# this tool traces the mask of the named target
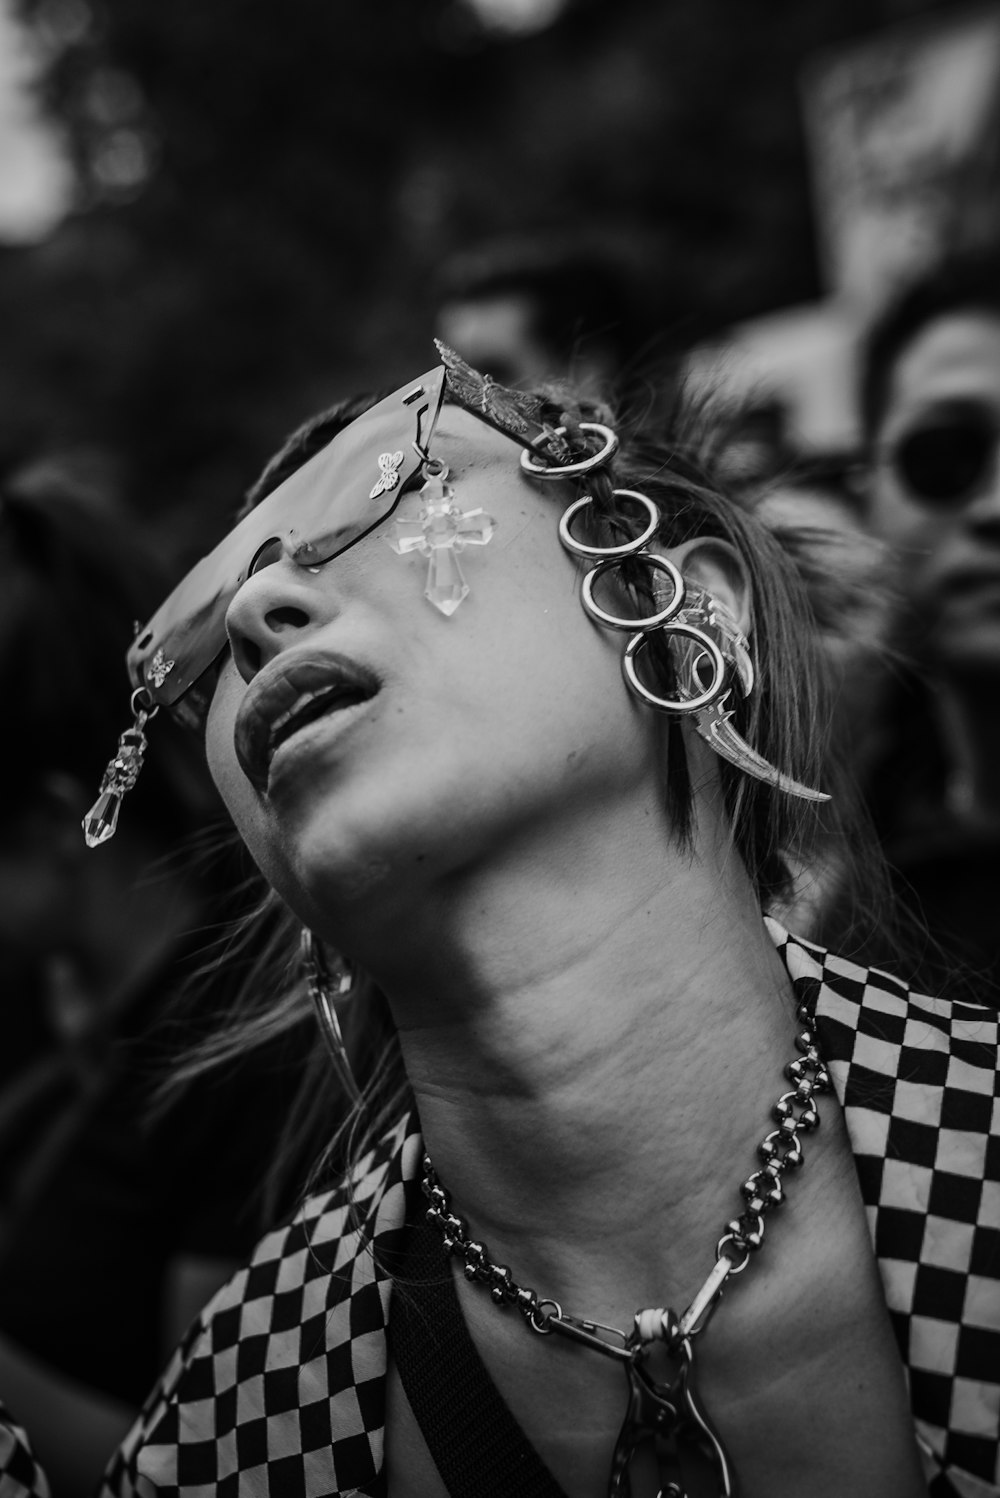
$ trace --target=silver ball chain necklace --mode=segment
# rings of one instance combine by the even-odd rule
[[[497,1307],[515,1306],[532,1332],[542,1336],[558,1334],[623,1365],[629,1391],[626,1412],[612,1456],[608,1498],[629,1498],[631,1487],[629,1468],[639,1445],[653,1440],[667,1479],[657,1498],[686,1498],[682,1469],[684,1453],[694,1450],[710,1465],[718,1484],[718,1498],[736,1498],[735,1475],[724,1445],[701,1405],[694,1375],[694,1342],[705,1330],[731,1277],[743,1273],[763,1243],[765,1215],[784,1201],[783,1175],[803,1165],[802,1136],[818,1128],[820,1119],[815,1098],[831,1088],[829,1074],[817,1048],[813,1017],[805,1006],[798,1006],[797,1017],[803,1028],[795,1039],[799,1055],[783,1069],[793,1087],[781,1095],[771,1112],[777,1126],[761,1141],[757,1152],[762,1163],[739,1188],[745,1204],[742,1214],[729,1221],[716,1246],[714,1267],[681,1316],[669,1308],[637,1310],[631,1332],[565,1313],[559,1303],[515,1282],[510,1268],[493,1262],[484,1243],[471,1238],[466,1221],[452,1210],[451,1201],[428,1155],[424,1155],[422,1188],[429,1202],[426,1218],[441,1233],[445,1252],[462,1260],[465,1278],[487,1287]],[[655,1377],[649,1357],[656,1346],[664,1353],[673,1373],[666,1380]]]

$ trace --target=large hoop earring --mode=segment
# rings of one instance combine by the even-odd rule
[[[642,639],[648,632],[665,625],[675,617],[682,608],[685,598],[685,586],[683,578],[675,564],[668,559],[653,553],[644,553],[642,559],[655,572],[659,572],[669,578],[672,586],[672,595],[665,607],[652,615],[629,618],[612,614],[598,605],[593,596],[594,583],[608,572],[619,566],[622,559],[612,556],[596,565],[585,576],[581,585],[581,601],[585,610],[591,618],[609,628],[624,632],[639,632]]]
[[[352,1102],[357,1103],[362,1095],[352,1071],[340,1023],[334,1003],[334,993],[343,1000],[350,996],[354,986],[354,976],[349,964],[343,961],[338,976],[332,973],[326,956],[318,940],[308,928],[303,928],[301,935],[301,964],[320,1033],[323,1037],[339,1081]]]
[[[648,704],[660,710],[677,714],[694,714],[722,698],[729,690],[726,686],[727,664],[719,645],[702,629],[685,621],[676,619],[664,627],[664,632],[670,636],[678,635],[692,640],[700,649],[693,654],[687,676],[691,685],[689,690],[673,699],[660,697],[647,688],[639,677],[636,666],[636,658],[643,645],[648,643],[649,631],[637,632],[627,643],[623,660],[623,673],[627,683],[633,692]],[[712,668],[712,679],[707,687],[697,683],[696,666],[706,655]]]
[[[542,464],[535,461],[531,453],[527,450],[521,451],[520,460],[522,470],[532,477],[543,480],[555,480],[572,477],[579,477],[610,461],[619,447],[618,435],[609,427],[600,423],[579,422],[579,431],[597,433],[601,438],[603,447],[583,460],[559,465]],[[564,426],[555,428],[554,434],[557,438],[565,436],[568,429]]]
[[[613,497],[626,497],[639,503],[647,512],[647,525],[641,534],[630,541],[616,546],[596,547],[581,542],[572,534],[571,523],[575,516],[594,503],[590,495],[585,495],[572,502],[563,513],[559,522],[559,538],[565,549],[573,554],[590,560],[609,559],[631,555],[642,551],[656,536],[661,520],[659,508],[646,496],[637,491],[626,489],[616,489],[612,491]]]

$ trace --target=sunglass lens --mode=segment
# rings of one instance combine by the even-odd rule
[[[964,498],[981,483],[993,459],[996,442],[995,430],[981,422],[955,422],[922,427],[913,431],[901,441],[894,455],[894,465],[900,479],[916,497],[931,503],[944,504]]]

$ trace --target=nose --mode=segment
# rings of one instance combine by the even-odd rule
[[[282,651],[336,616],[337,608],[330,590],[318,585],[318,575],[324,570],[319,567],[302,567],[283,555],[250,574],[235,594],[226,613],[226,628],[235,665],[244,681],[249,683],[262,667]]]

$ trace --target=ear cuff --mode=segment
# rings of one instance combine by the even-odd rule
[[[649,549],[659,531],[661,516],[658,506],[639,490],[615,489],[612,497],[628,500],[645,512],[643,529],[630,541],[601,547],[580,541],[572,526],[594,502],[584,495],[568,505],[559,522],[559,537],[567,552],[592,564],[581,583],[581,603],[588,616],[603,627],[629,634],[621,665],[628,689],[646,705],[668,714],[692,717],[695,731],[721,757],[746,774],[801,799],[822,803],[830,797],[781,772],[748,744],[733,725],[732,693],[748,698],[757,682],[749,643],[727,608],[707,591],[691,586],[671,560]],[[626,560],[648,572],[650,596],[658,601],[669,586],[666,602],[649,615],[617,614],[598,601],[595,590],[610,579]],[[665,636],[675,665],[676,696],[663,697],[643,680],[640,664],[653,636]],[[566,476],[565,469],[548,471],[544,477]],[[535,470],[523,453],[522,465],[529,473]]]

